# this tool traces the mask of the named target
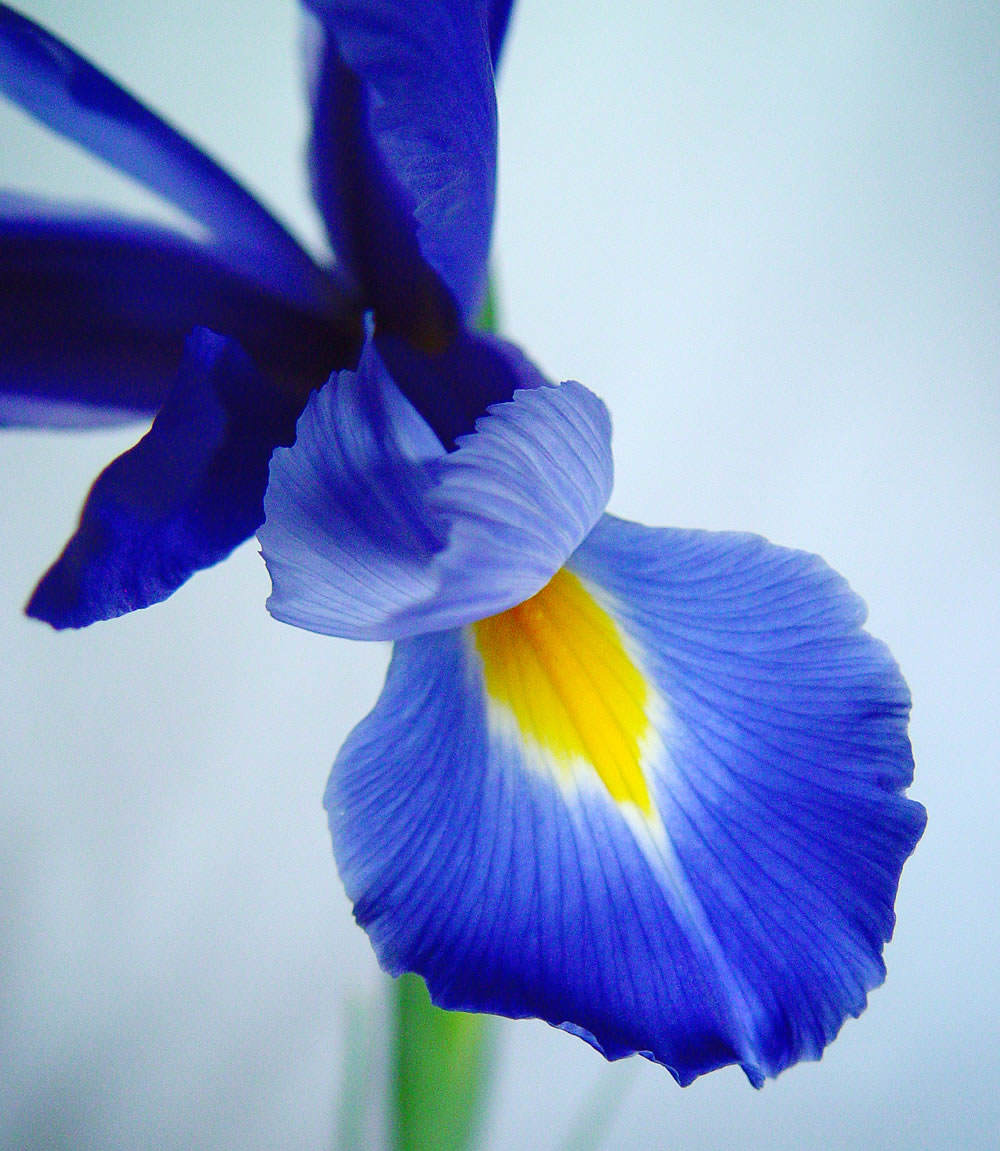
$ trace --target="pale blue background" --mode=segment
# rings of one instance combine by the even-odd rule
[[[606,1146],[684,1151],[993,1148],[1000,1142],[998,671],[1000,536],[1000,280],[1000,15],[995,3],[799,3],[687,5],[526,0],[517,14],[501,81],[501,199],[497,248],[505,327],[554,378],[576,377],[603,394],[616,417],[616,512],[648,522],[748,529],[824,554],[870,602],[872,630],[891,644],[913,688],[917,796],[931,812],[927,835],[904,874],[886,985],[818,1063],[795,1068],[757,1094],[731,1069],[679,1090],[664,1071],[637,1060],[610,1067],[577,1040],[534,1023],[507,1024],[486,1139],[490,1149],[557,1149],[583,1107],[622,1098]],[[0,595],[3,704],[0,722],[0,1144],[31,1148],[322,1149],[330,1141],[346,1003],[378,1001],[380,977],[343,896],[329,852],[320,795],[336,746],[375,698],[388,651],[299,633],[265,616],[266,574],[252,544],[158,608],[81,634],[57,635],[17,614],[34,581],[65,540],[91,477],[137,433],[3,436]],[[221,158],[313,244],[321,234],[304,189],[296,7],[273,0],[32,1],[27,8],[126,82]],[[151,212],[149,200],[0,104],[0,180]]]

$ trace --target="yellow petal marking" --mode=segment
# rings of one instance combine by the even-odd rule
[[[648,817],[654,812],[642,767],[642,750],[650,725],[647,713],[649,690],[644,677],[625,648],[619,627],[577,576],[563,568],[537,594],[520,605],[472,625],[475,643],[482,659],[485,684],[490,699],[511,713],[524,739],[547,751],[567,773],[581,760],[591,765],[616,803],[631,803]]]

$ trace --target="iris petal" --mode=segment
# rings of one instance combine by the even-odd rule
[[[367,347],[357,373],[342,373],[311,400],[298,425],[295,447],[275,453],[265,505],[267,519],[259,536],[274,588],[267,607],[279,619],[314,631],[360,639],[388,639],[455,626],[509,607],[536,592],[564,562],[600,515],[611,489],[610,425],[604,404],[578,384],[546,385],[525,359],[498,342],[480,337],[481,354],[500,359],[524,384],[510,402],[495,405],[449,454],[395,386],[373,346]]]
[[[649,675],[669,704],[671,723],[664,736],[673,772],[658,802],[673,815],[665,823],[684,873],[732,972],[738,973],[749,1010],[749,1032],[761,1071],[773,1075],[798,1058],[817,1058],[845,1018],[863,1010],[867,991],[883,981],[882,944],[892,936],[894,898],[901,868],[923,831],[925,811],[901,795],[913,776],[907,728],[909,692],[887,648],[862,630],[866,607],[841,578],[816,556],[784,549],[749,535],[651,529],[605,517],[573,559],[574,569],[602,589],[626,632],[647,655]]]
[[[532,364],[511,345],[498,343],[462,328],[444,348],[430,355],[412,346],[409,342],[383,330],[375,333],[375,346],[394,383],[420,414],[448,450],[454,450],[460,437],[474,431],[476,421],[491,405],[510,401],[518,388],[539,386],[545,382]]]
[[[488,13],[488,24],[491,58],[495,72],[498,66],[509,24],[513,0],[491,0]]]
[[[490,31],[499,36],[500,20],[487,29],[487,16],[482,3],[454,0],[433,3],[384,0],[306,0],[323,30],[323,44],[315,70],[312,158],[314,194],[325,219],[333,248],[385,326],[428,349],[445,343],[458,324],[454,305],[467,318],[477,315],[483,299],[495,194],[496,112],[490,53]]]
[[[638,1051],[666,1065],[682,1084],[725,1063],[739,1063],[756,1085],[798,1059],[816,1057],[884,975],[880,952],[893,927],[892,904],[901,867],[923,828],[923,810],[900,795],[911,774],[905,685],[883,646],[861,631],[862,605],[821,561],[750,537],[646,529],[604,517],[558,578],[504,620],[399,642],[377,707],[349,738],[333,769],[326,799],[338,862],[356,914],[388,971],[417,970],[441,1006],[540,1017],[585,1037],[612,1059]]]
[[[297,307],[239,275],[207,247],[168,231],[114,218],[70,217],[43,203],[5,199],[0,206],[0,424],[71,426],[114,422],[154,414],[172,384],[180,364],[185,338],[198,324],[239,341],[259,366],[302,404],[311,389],[323,383],[331,371],[354,361],[360,341],[360,324],[344,309],[325,318]]]
[[[35,590],[27,612],[59,628],[83,626],[155,603],[167,597],[195,571],[219,561],[256,529],[263,517],[262,502],[273,445],[292,441],[299,403],[266,383],[236,344],[200,329],[189,338],[181,371],[146,437],[109,465],[96,481],[88,497],[76,533]]]
[[[235,270],[308,309],[321,312],[329,307],[330,282],[287,231],[241,186],[204,153],[78,53],[35,22],[0,3],[0,91],[53,130],[79,144],[181,208],[215,234],[228,262]]]

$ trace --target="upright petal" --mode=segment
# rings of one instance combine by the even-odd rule
[[[325,218],[334,250],[386,327],[424,348],[439,347],[454,331],[460,311],[467,319],[477,315],[483,299],[495,193],[496,113],[486,9],[481,0],[436,0],[432,3],[397,0],[305,0],[322,29],[322,45],[315,65],[312,158],[314,195]]]
[[[900,796],[911,775],[906,687],[885,648],[860,629],[864,609],[839,578],[814,557],[777,548],[756,537],[650,530],[604,517],[567,566],[529,602],[468,628],[397,643],[383,695],[340,752],[326,794],[335,851],[355,913],[389,972],[418,971],[441,1006],[540,1017],[580,1035],[612,1059],[637,1051],[667,1066],[682,1084],[722,1064],[739,1063],[755,1085],[799,1059],[816,1057],[883,978],[882,945],[893,929],[892,905],[900,869],[923,828],[923,810]]]
[[[360,639],[385,639],[454,626],[510,606],[538,591],[577,546],[600,515],[611,489],[610,423],[602,402],[578,384],[547,385],[520,355],[496,341],[480,338],[480,351],[518,374],[522,385],[510,401],[494,405],[449,454],[396,387],[373,347],[366,349],[357,373],[342,373],[311,400],[299,423],[293,448],[275,453],[265,505],[266,523],[258,534],[274,587],[267,607],[279,619],[314,631]]]
[[[491,56],[494,72],[498,66],[509,24],[513,4],[513,0],[491,0],[488,12],[488,26]]]
[[[76,533],[36,589],[28,605],[28,613],[59,628],[78,627],[148,606],[167,597],[197,570],[218,562],[256,529],[263,517],[262,503],[270,454],[275,444],[292,442],[298,403],[266,382],[237,345],[203,329],[191,335],[179,375],[146,437],[104,469],[89,494]]]
[[[204,153],[78,53],[37,24],[6,5],[0,3],[0,91],[48,127],[79,144],[184,210],[213,233],[232,268],[304,308],[322,312],[328,307],[330,285],[327,278],[287,231],[239,184]]]
[[[212,249],[168,231],[114,218],[70,217],[43,203],[0,199],[0,424],[68,426],[108,423],[154,414],[176,377],[186,336],[199,324],[236,340],[278,385],[303,403],[310,390],[322,384],[332,371],[356,361],[361,325],[346,309],[323,316],[298,307],[236,273]]]

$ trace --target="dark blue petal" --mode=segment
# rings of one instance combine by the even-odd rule
[[[490,0],[488,16],[488,26],[491,56],[495,72],[498,66],[509,24],[513,0]]]
[[[521,387],[509,402],[493,405],[452,453],[445,454],[437,438],[395,386],[372,346],[365,349],[357,373],[343,372],[313,397],[299,421],[295,446],[275,453],[265,505],[267,518],[259,536],[274,588],[267,608],[279,619],[314,631],[359,639],[383,639],[447,628],[502,610],[534,593],[561,566],[603,512],[612,484],[609,416],[600,400],[577,383],[547,384],[523,358],[501,351],[497,341],[482,342],[510,366],[521,364]]]
[[[57,628],[79,627],[150,605],[167,597],[196,571],[219,561],[255,530],[261,521],[269,458],[274,445],[291,443],[299,404],[263,379],[243,352],[229,340],[200,329],[189,338],[181,370],[148,434],[134,447],[114,461],[95,482],[83,510],[78,529],[33,594],[27,611]]]
[[[204,153],[89,62],[36,23],[0,3],[0,91],[37,119],[158,193],[209,228],[233,268],[301,306],[322,312],[327,307],[329,288],[327,278],[284,228],[241,186]]]
[[[815,1058],[885,975],[880,953],[894,926],[892,906],[901,867],[924,827],[924,810],[900,794],[911,778],[907,688],[886,649],[862,630],[863,605],[822,561],[748,536],[653,530],[604,517],[559,576],[527,604],[470,628],[397,642],[382,698],[337,756],[326,797],[336,855],[357,917],[389,972],[418,971],[442,1006],[540,1017],[584,1037],[612,1059],[638,1051],[666,1065],[681,1083],[726,1063],[740,1063],[755,1085],[799,1059]],[[495,627],[520,628],[521,647],[497,644]],[[622,764],[634,777],[631,791],[615,791]],[[497,668],[512,689],[498,693]],[[631,746],[631,766],[614,756]]]
[[[0,230],[0,423],[54,426],[105,423],[155,413],[176,376],[186,335],[199,324],[237,340],[269,376],[303,403],[310,389],[323,383],[331,371],[354,361],[360,327],[349,315],[323,317],[301,309],[235,273],[210,249],[175,234],[120,219],[71,219],[43,214],[44,207],[35,203],[33,211],[10,214],[9,200]]]
[[[492,405],[509,401],[517,388],[540,386],[547,382],[520,351],[508,343],[463,328],[442,348],[427,352],[414,348],[408,341],[381,329],[376,330],[375,345],[394,382],[448,450],[453,450],[460,437],[474,432],[476,421]]]
[[[486,12],[482,3],[466,0],[426,3],[397,0],[305,0],[323,28],[323,43],[315,77],[312,157],[314,193],[327,224],[334,250],[384,325],[424,348],[440,345],[455,327],[454,303],[467,318],[477,315],[485,293],[487,259],[495,195],[496,113]]]

